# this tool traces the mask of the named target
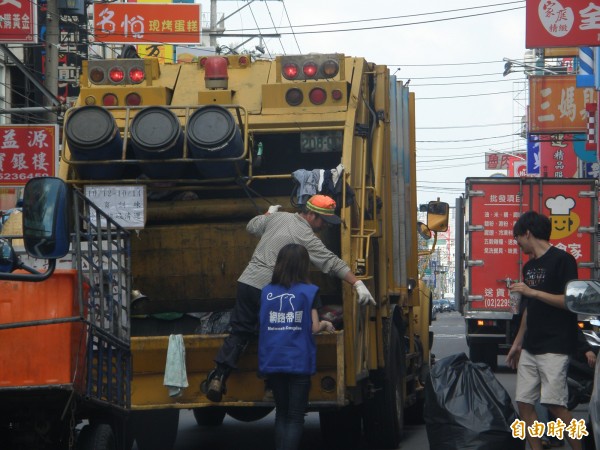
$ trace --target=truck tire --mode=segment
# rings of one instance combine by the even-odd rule
[[[274,408],[270,407],[238,407],[234,408],[227,408],[227,414],[231,417],[239,421],[246,422],[252,422],[260,420],[265,417],[272,412]]]
[[[177,435],[179,418],[179,409],[165,409],[160,410],[136,411],[132,412],[132,418],[134,434],[137,444],[138,450],[168,450],[172,449],[175,443]]]
[[[115,436],[111,427],[109,424],[101,423],[97,423],[93,424],[85,425],[78,436],[76,446],[77,450],[116,450]]]
[[[388,320],[383,321],[384,351],[386,367],[372,374],[372,379],[374,386],[374,392],[373,397],[367,400],[364,417],[365,431],[365,436],[368,442],[376,448],[389,449],[396,449],[402,437],[404,422],[404,409],[403,386],[402,382],[405,372],[405,354],[404,339],[397,327]]]
[[[361,414],[356,406],[348,406],[337,410],[330,411],[324,410],[319,412],[321,434],[326,447],[324,448],[337,450],[354,449],[358,448],[362,435],[361,423],[362,419]]]
[[[219,426],[223,423],[226,413],[224,409],[208,407],[206,408],[193,408],[193,414],[197,424],[200,426],[204,426],[213,427]]]
[[[425,423],[424,418],[425,390],[423,389],[418,389],[417,386],[425,386],[430,373],[430,365],[428,362],[424,362],[423,354],[424,354],[423,346],[420,339],[416,335],[415,340],[415,351],[421,355],[418,359],[418,367],[419,373],[415,375],[418,377],[418,382],[414,382],[407,383],[407,395],[414,395],[416,400],[411,406],[405,407],[404,412],[404,418],[405,424],[416,425],[420,425]],[[408,342],[405,337],[405,348],[408,348]]]

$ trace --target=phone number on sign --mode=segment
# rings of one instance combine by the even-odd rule
[[[501,298],[497,299],[485,299],[484,301],[485,307],[490,308],[507,308],[511,305],[509,303],[509,299]]]
[[[48,173],[0,173],[0,181],[21,181],[28,180],[35,177],[48,177]]]

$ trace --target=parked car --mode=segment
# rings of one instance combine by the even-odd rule
[[[450,304],[449,300],[445,299],[441,299],[440,302],[440,311],[443,312],[449,312],[454,310],[452,305]]]
[[[442,312],[442,307],[441,300],[437,299],[436,299],[434,300],[433,301],[433,307],[432,309],[437,312]]]
[[[595,315],[600,315],[600,282],[593,280],[573,280],[568,283],[565,292],[565,301],[567,309],[578,314]],[[589,435],[583,442],[583,446],[584,450],[596,449],[595,442],[600,443],[600,363],[597,363],[595,368],[594,381],[594,386],[589,405],[590,417],[586,424]]]

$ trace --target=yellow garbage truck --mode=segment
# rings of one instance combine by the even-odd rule
[[[419,281],[417,235],[425,227],[436,233],[448,225],[448,204],[430,203],[427,224],[417,223],[414,94],[384,66],[341,54],[281,55],[272,60],[259,60],[250,55],[209,56],[190,63],[161,64],[154,58],[122,58],[84,61],[78,103],[65,114],[59,177],[131,232],[131,347],[132,359],[130,436],[141,450],[171,448],[176,438],[180,409],[192,409],[198,424],[221,424],[226,414],[243,421],[261,419],[275,407],[265,395],[264,381],[257,376],[256,344],[249,344],[229,382],[221,403],[209,402],[200,386],[214,366],[214,359],[228,331],[228,315],[235,303],[236,281],[251,258],[257,239],[245,231],[248,221],[276,204],[289,213],[297,210],[306,195],[324,193],[335,198],[342,224],[319,234],[326,246],[342,258],[373,295],[378,306],[359,307],[351,286],[313,270],[312,281],[320,287],[323,312],[338,324],[335,334],[317,335],[317,372],[312,378],[308,409],[319,412],[324,441],[335,447],[350,448],[364,437],[378,448],[396,448],[401,438],[405,419],[422,420],[423,387],[431,362],[430,293]],[[164,384],[171,339],[175,337],[186,357],[178,365],[183,381],[175,394]]]

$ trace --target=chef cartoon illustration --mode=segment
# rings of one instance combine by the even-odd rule
[[[578,230],[580,222],[580,217],[572,210],[575,205],[575,199],[567,197],[559,194],[558,196],[547,199],[545,204],[551,213],[549,217],[552,225],[551,240],[565,238]]]

